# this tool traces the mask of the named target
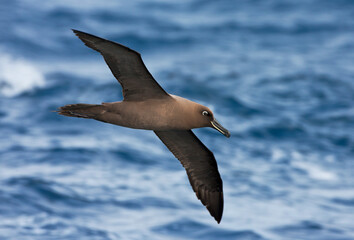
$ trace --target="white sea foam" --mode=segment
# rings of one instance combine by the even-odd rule
[[[19,58],[15,58],[9,55],[0,55],[0,94],[7,97],[12,97],[17,95],[34,89],[38,87],[43,87],[45,84],[45,79],[43,73],[35,66],[31,63],[23,59]]]
[[[275,149],[272,149],[272,157],[271,159],[276,162],[277,162],[285,158],[286,157],[286,153],[282,150],[277,148],[273,148]]]
[[[331,181],[335,181],[339,179],[335,173],[325,169],[312,163],[296,161],[297,162],[293,162],[292,165],[307,172],[308,176],[313,179],[318,180]]]

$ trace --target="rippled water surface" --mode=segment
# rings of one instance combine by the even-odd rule
[[[343,240],[354,239],[354,2],[349,0],[265,1],[196,0],[188,1],[136,0],[124,1],[14,0],[1,2],[0,10],[0,239],[209,239],[286,240],[290,239]],[[200,203],[189,185],[184,169],[152,132],[128,129],[91,120],[68,118],[50,112],[62,105],[81,102],[88,103],[115,101],[122,98],[121,89],[98,53],[84,46],[71,32],[71,27],[120,42],[140,52],[147,66],[157,80],[168,92],[185,97],[211,107],[221,123],[231,131],[232,138],[227,139],[212,129],[195,130],[196,134],[215,154],[224,183],[225,207],[222,223],[218,225]]]

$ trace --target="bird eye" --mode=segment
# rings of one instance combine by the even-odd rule
[[[202,115],[206,116],[209,115],[208,111],[204,111],[203,110]]]

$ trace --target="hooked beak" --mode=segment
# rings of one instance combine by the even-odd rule
[[[230,135],[229,131],[225,128],[215,119],[212,121],[211,122],[212,126],[221,133],[228,138],[230,137]]]

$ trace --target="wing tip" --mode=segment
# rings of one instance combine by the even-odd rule
[[[85,36],[95,37],[96,38],[100,38],[98,37],[93,35],[85,32],[74,29],[71,29],[75,35],[79,37],[80,39]]]
[[[106,40],[91,34],[81,31],[75,29],[71,29],[76,36],[87,46],[95,50],[100,52],[98,48],[97,49],[97,44],[104,41],[108,41]]]
[[[217,223],[220,224],[220,223],[222,219],[222,212],[218,215],[213,216]]]
[[[87,35],[92,35],[75,29],[71,29],[75,35],[79,37],[81,39],[82,36]]]
[[[223,206],[224,202],[223,197],[223,192],[211,192],[209,195],[209,203],[207,206],[207,208],[212,217],[216,220],[219,225],[220,223],[222,218],[223,212]]]
[[[223,191],[210,191],[210,192],[206,189],[202,187],[198,187],[200,188],[196,192],[197,197],[207,209],[212,217],[216,220],[218,224],[220,223],[222,218],[223,212],[224,199],[223,198]]]
[[[107,42],[112,43],[121,47],[131,52],[137,54],[141,59],[141,54],[138,52],[123,45],[119,43],[108,40],[91,34],[81,31],[75,29],[71,29],[76,36],[87,46],[99,52],[101,52],[101,51],[98,46],[98,44],[104,42],[109,43]]]

